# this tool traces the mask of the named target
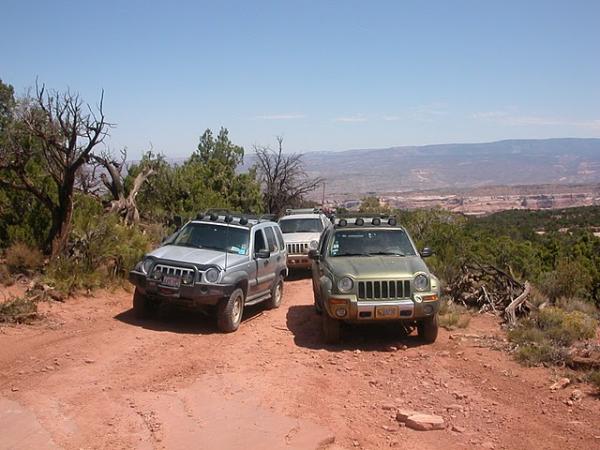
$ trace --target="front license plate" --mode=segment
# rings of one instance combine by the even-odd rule
[[[383,319],[388,319],[395,318],[399,317],[399,308],[396,306],[385,306],[381,307],[376,307],[375,314],[376,318]]]
[[[180,277],[176,276],[171,276],[168,275],[164,276],[161,284],[165,286],[177,288],[179,288],[181,280]]]

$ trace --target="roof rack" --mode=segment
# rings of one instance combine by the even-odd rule
[[[371,216],[364,214],[359,216],[343,217],[336,217],[334,221],[334,227],[358,226],[362,226],[366,225],[371,226],[398,226],[397,220],[395,216],[383,215],[377,215]]]
[[[323,212],[322,208],[306,208],[292,209],[290,208],[285,210],[285,214],[287,215],[302,214],[318,214]]]
[[[273,221],[275,216],[271,214],[255,215],[236,212],[230,212],[229,210],[217,209],[210,209],[205,212],[201,212],[196,215],[195,220],[200,220],[239,225],[251,227],[260,223]]]

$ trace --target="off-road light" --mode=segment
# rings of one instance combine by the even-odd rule
[[[182,277],[182,283],[188,285],[192,284],[194,279],[194,275],[193,272],[186,272]]]
[[[225,222],[227,223],[231,223],[233,220],[233,216],[229,215],[226,215],[224,219]]]
[[[429,285],[429,279],[426,275],[421,273],[421,274],[416,275],[414,279],[414,287],[416,291],[421,291],[419,292],[425,291],[428,289]]]
[[[396,218],[392,217],[388,219],[388,225],[393,226],[394,226],[398,223],[397,222]]]
[[[341,227],[345,227],[347,224],[347,220],[345,219],[341,219],[338,224]]]
[[[246,225],[248,223],[248,219],[244,217],[241,217],[239,221],[240,225]]]
[[[196,217],[197,220],[203,220],[205,216],[205,214],[203,213],[198,213]]]
[[[213,213],[211,213],[210,216],[210,220],[212,221],[216,221],[218,219],[218,215]]]
[[[364,224],[364,219],[360,218],[358,218],[355,220],[355,224],[358,226],[363,226]]]
[[[346,293],[352,290],[353,286],[353,280],[348,277],[344,277],[339,280],[338,279],[337,286],[339,291],[343,293]]]
[[[317,240],[313,240],[309,242],[308,247],[308,248],[312,250],[316,250],[318,247],[318,242]]]
[[[156,268],[152,273],[152,279],[157,280],[161,280],[163,275],[161,270],[158,268]]]
[[[381,223],[381,219],[376,217],[372,219],[372,224],[376,226],[379,226]]]
[[[216,283],[218,280],[219,276],[219,272],[220,271],[215,268],[210,268],[205,272],[204,276],[206,281],[210,283]]]

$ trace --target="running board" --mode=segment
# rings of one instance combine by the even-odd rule
[[[245,306],[251,306],[259,303],[269,299],[271,297],[271,293],[269,292],[267,293],[262,295],[254,299],[250,300],[248,300],[245,302]]]

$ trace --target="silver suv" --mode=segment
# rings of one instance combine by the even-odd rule
[[[310,209],[290,209],[286,210],[286,215],[279,220],[279,225],[282,231],[287,249],[287,265],[291,268],[311,268],[311,261],[308,256],[308,251],[317,249],[322,232],[331,224],[326,215],[319,209],[308,208]]]
[[[283,279],[287,276],[286,251],[282,234],[278,224],[266,219],[210,213],[200,214],[163,242],[161,246],[146,255],[129,274],[129,281],[135,285],[133,308],[137,317],[144,318],[153,314],[161,303],[165,302],[190,307],[207,307],[216,310],[218,328],[223,332],[233,332],[239,327],[245,306],[265,302],[269,308],[279,308],[283,293]]]

